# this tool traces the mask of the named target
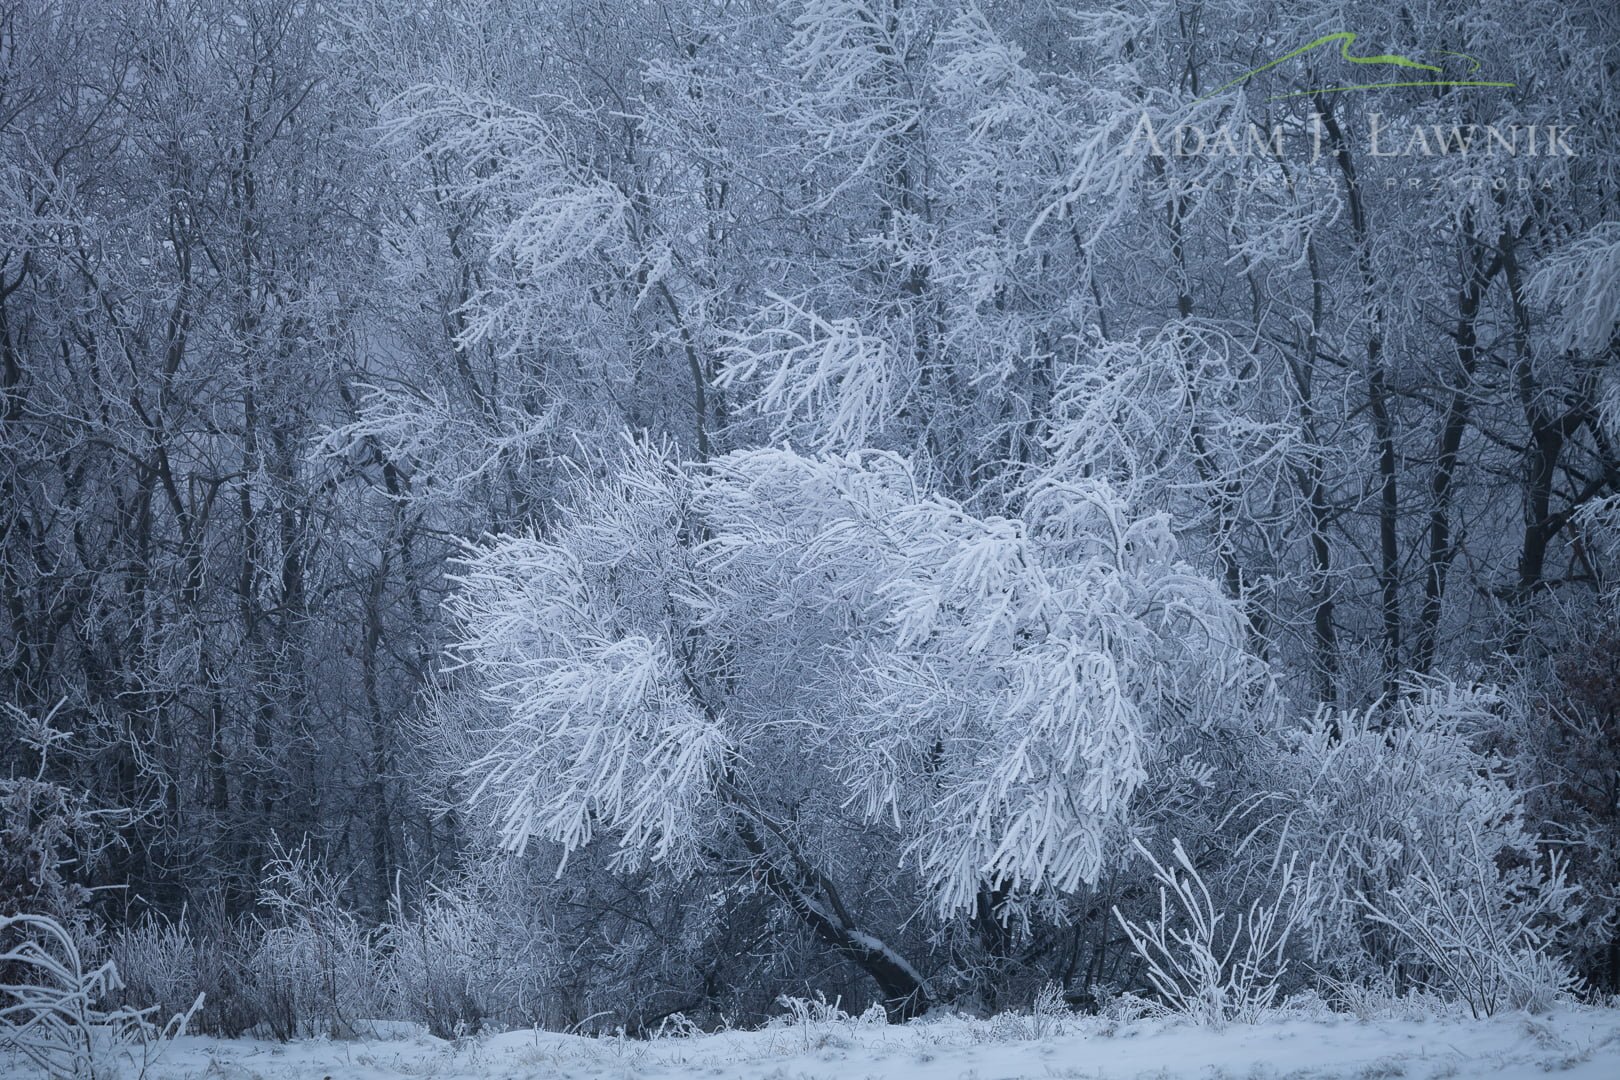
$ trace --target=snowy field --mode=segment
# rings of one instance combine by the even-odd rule
[[[1123,1023],[1098,1017],[971,1019],[941,1016],[898,1027],[856,1020],[804,1021],[757,1030],[645,1041],[589,1038],[542,1032],[510,1032],[451,1045],[404,1025],[385,1025],[374,1039],[284,1043],[182,1037],[146,1076],[177,1080],[376,1080],[399,1077],[469,1080],[632,1077],[729,1080],[967,1080],[1249,1078],[1525,1078],[1551,1076],[1613,1080],[1620,1076],[1620,1009],[1567,1006],[1543,1017],[1514,1014],[1479,1022],[1465,1017],[1360,1019],[1342,1014],[1282,1016],[1256,1025],[1233,1025],[1217,1032],[1174,1021],[1146,1019]]]

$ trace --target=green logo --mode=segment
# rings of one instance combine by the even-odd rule
[[[1443,76],[1445,71],[1440,67],[1395,54],[1360,57],[1352,55],[1349,49],[1359,35],[1347,30],[1320,37],[1268,63],[1249,71],[1197,100],[1202,102],[1244,83],[1258,75],[1287,61],[1335,41],[1339,42],[1339,56],[1350,64],[1384,66]],[[1270,100],[1349,91],[1409,87],[1488,87],[1511,88],[1517,85],[1513,82],[1479,80],[1469,78],[1451,79],[1441,77],[1423,78],[1415,76],[1408,78],[1399,78],[1387,81],[1320,87],[1275,95]],[[1472,75],[1482,66],[1477,59],[1467,54],[1447,51],[1443,55],[1459,57],[1472,64],[1466,75]]]

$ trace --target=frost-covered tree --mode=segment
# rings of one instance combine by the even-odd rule
[[[925,489],[902,457],[874,452],[806,457],[784,449],[737,452],[702,467],[638,447],[584,480],[555,531],[491,542],[468,554],[451,607],[459,636],[454,654],[484,700],[494,734],[469,770],[514,850],[540,838],[567,853],[593,842],[615,845],[625,868],[650,859],[676,874],[719,865],[750,876],[789,908],[817,937],[871,974],[892,1017],[911,1016],[931,1003],[927,977],[870,930],[871,919],[958,916],[995,897],[994,920],[1016,919],[1030,904],[1093,884],[1108,865],[1145,782],[1185,731],[1237,726],[1266,690],[1264,674],[1245,650],[1240,615],[1213,584],[1179,560],[1165,515],[1136,513],[1102,482],[1048,487],[1033,495],[1025,518],[978,517]],[[854,852],[901,875],[887,885],[898,907],[877,915],[838,887]]]

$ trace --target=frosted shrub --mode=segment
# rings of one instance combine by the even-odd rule
[[[1524,794],[1528,819],[1568,861],[1568,878],[1581,886],[1582,914],[1559,941],[1567,958],[1599,988],[1620,991],[1620,839],[1620,802],[1614,787],[1620,772],[1620,603],[1609,602],[1598,625],[1547,665],[1526,664],[1502,730],[1503,754],[1513,768],[1516,785]],[[1612,509],[1620,514],[1620,499]]]
[[[204,1004],[196,1011],[188,1028],[194,1033],[233,1038],[253,1029],[266,1020],[244,982],[248,962],[262,937],[262,928],[250,921],[229,921],[217,912],[198,923],[185,913],[172,922],[148,918],[135,926],[121,929],[112,939],[111,952],[124,982],[123,1001],[157,1005],[162,1016],[179,1011],[201,995]]]
[[[1038,992],[1031,1006],[1030,1017],[1031,1038],[1038,1040],[1061,1033],[1065,1021],[1073,1015],[1064,998],[1061,986],[1049,980]]]
[[[1036,993],[1027,1013],[1006,1012],[995,1015],[981,1033],[987,1041],[1001,1042],[1016,1040],[1038,1041],[1063,1033],[1066,1023],[1074,1014],[1065,1000],[1061,986],[1057,982],[1047,981]]]
[[[1312,948],[1326,977],[1347,983],[1398,970],[1408,985],[1453,995],[1484,1015],[1503,1007],[1544,1002],[1567,984],[1567,976],[1550,951],[1559,931],[1576,913],[1575,898],[1559,867],[1545,862],[1525,824],[1522,800],[1497,757],[1475,748],[1482,735],[1493,730],[1498,699],[1493,692],[1440,683],[1420,687],[1386,711],[1319,714],[1282,763],[1286,791],[1268,826],[1319,865],[1324,904],[1312,930]]]
[[[479,1032],[500,998],[497,983],[504,971],[493,913],[466,897],[443,893],[426,903],[419,912],[408,916],[398,895],[394,898],[392,917],[384,932],[383,950],[389,957],[393,995],[401,1013],[426,1025],[433,1035],[451,1040]]]
[[[135,816],[125,811],[100,806],[84,792],[51,779],[52,763],[74,754],[69,733],[52,726],[61,703],[42,717],[34,717],[11,705],[0,705],[0,720],[17,732],[17,742],[9,745],[5,774],[0,774],[0,901],[9,912],[32,912],[49,916],[76,934],[82,947],[89,935],[87,909],[91,894],[80,877],[101,863],[106,853],[123,843],[118,828],[131,822]],[[15,766],[31,758],[35,767],[19,776]]]
[[[380,1011],[372,1007],[378,1000],[372,956],[357,926],[339,932],[302,925],[269,928],[249,961],[250,993],[258,1005],[273,1037],[283,1040],[316,1036],[347,1038],[361,1034],[360,1021]]]
[[[0,917],[0,1019],[0,1051],[19,1054],[51,1077],[63,1080],[91,1080],[142,1075],[175,1035],[183,1031],[200,998],[161,1027],[151,1022],[159,1007],[140,1009],[107,1003],[122,985],[116,964],[110,960],[94,966],[87,965],[73,934],[49,916],[23,914]]]
[[[1380,971],[1366,977],[1343,981],[1324,976],[1321,980],[1334,1010],[1351,1015],[1362,1021],[1385,1020],[1420,1020],[1431,1017],[1445,1010],[1447,1002],[1431,991],[1421,988],[1412,988],[1403,993],[1397,991],[1394,971]]]
[[[1292,934],[1311,917],[1316,898],[1313,874],[1296,875],[1294,859],[1282,864],[1274,893],[1269,901],[1253,900],[1247,909],[1223,910],[1178,839],[1172,843],[1173,865],[1165,866],[1138,843],[1160,886],[1158,916],[1134,922],[1114,910],[1133,947],[1146,963],[1148,979],[1166,1005],[1199,1023],[1218,1027],[1230,1021],[1251,1022],[1276,1003],[1279,981],[1288,967],[1287,951]]]
[[[1357,898],[1372,921],[1396,930],[1429,975],[1429,982],[1465,1002],[1475,1017],[1490,1016],[1506,1007],[1545,1012],[1559,994],[1570,990],[1575,982],[1560,959],[1551,953],[1552,932],[1571,913],[1573,892],[1556,857],[1545,865],[1529,864],[1504,872],[1480,853],[1477,837],[1468,838],[1475,856],[1465,864],[1465,874],[1447,878],[1425,863],[1405,882],[1382,899]]]
[[[785,995],[778,997],[777,1004],[786,1010],[785,1014],[772,1020],[771,1026],[787,1028],[795,1032],[801,1043],[800,1049],[807,1053],[840,1042],[839,1029],[859,1024],[883,1022],[884,1015],[876,1005],[857,1018],[842,1010],[840,998],[829,1002],[819,990],[813,998]]]
[[[272,913],[263,930],[263,935],[247,964],[253,994],[274,1037],[285,1040],[301,1036],[354,1037],[360,1021],[380,1013],[384,998],[376,976],[375,956],[367,930],[339,899],[342,881],[317,866],[305,847],[294,853],[283,853],[266,870],[267,881],[258,902]]]
[[[111,945],[111,953],[121,975],[126,998],[154,1003],[165,1008],[182,999],[190,1000],[195,997],[196,973],[193,966],[195,941],[184,921],[168,922],[146,919],[136,926],[119,930]]]
[[[786,1012],[773,1023],[784,1026],[799,1027],[810,1025],[830,1025],[846,1023],[853,1019],[840,1006],[842,1002],[835,1000],[830,1002],[818,991],[814,998],[785,995],[778,997],[777,1002]]]

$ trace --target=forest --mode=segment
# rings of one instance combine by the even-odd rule
[[[75,1025],[160,1038],[171,1015],[208,1038],[340,1039],[387,1019],[451,1040],[516,1029],[636,1038],[764,1025],[788,1007],[886,1019],[1126,1012],[1243,1024],[1305,994],[1338,1012],[1396,1000],[1481,1018],[1610,1000],[1620,987],[1620,12],[1601,0],[0,0],[0,1043],[63,1075],[95,1075],[95,1037],[61,1058]]]

